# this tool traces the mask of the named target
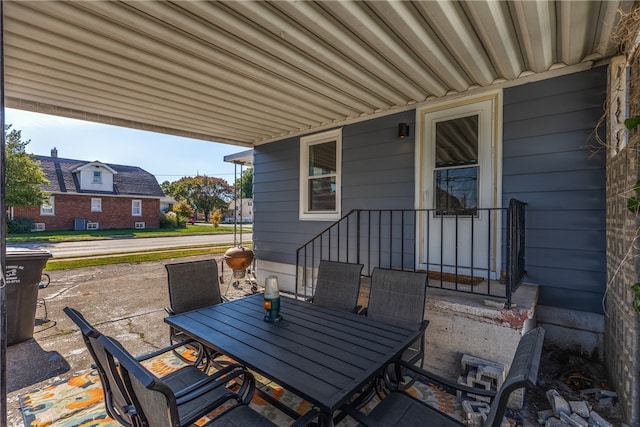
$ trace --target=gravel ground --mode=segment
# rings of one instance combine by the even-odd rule
[[[546,396],[547,389],[556,389],[566,401],[584,401],[595,411],[614,426],[619,427],[624,422],[619,405],[607,406],[601,406],[594,394],[584,394],[580,391],[591,389],[611,390],[605,374],[605,369],[601,360],[573,351],[562,349],[552,346],[545,346],[542,355],[537,387],[530,388],[525,396],[525,407],[521,412],[521,416],[530,425],[538,426],[538,412],[552,408]]]

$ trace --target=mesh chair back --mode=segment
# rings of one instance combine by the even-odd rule
[[[119,375],[114,376],[108,365],[108,359],[107,354],[103,346],[98,339],[102,334],[98,331],[77,311],[69,307],[65,307],[63,310],[72,321],[79,327],[88,350],[93,359],[100,378],[105,398],[105,404],[107,412],[110,416],[125,426],[132,426],[134,423],[131,417],[126,411],[130,404],[125,387]]]
[[[367,316],[373,319],[398,326],[416,330],[419,329],[424,317],[427,279],[427,273],[392,270],[377,268],[373,272],[371,278],[371,287],[367,312]]]
[[[180,427],[180,421],[175,396],[170,388],[152,374],[145,368],[113,338],[102,335],[98,340],[103,346],[107,355],[109,368],[114,375],[121,375],[136,412],[137,418],[141,426],[163,426]]]
[[[218,274],[218,268],[216,260],[204,260],[180,263],[169,264],[165,265],[168,275],[168,284],[170,304],[171,311],[176,314],[201,308],[217,304],[222,302]]]
[[[497,427],[501,425],[507,407],[509,396],[514,390],[521,388],[528,384],[532,385],[536,385],[545,330],[539,327],[526,333],[521,339],[518,345],[507,376],[502,386],[498,391],[491,406],[489,414],[485,423],[485,427]]]
[[[313,297],[313,303],[321,306],[339,309],[343,310],[352,311],[356,308],[359,295],[361,272],[364,265],[323,260],[319,263],[317,282],[314,296]]]

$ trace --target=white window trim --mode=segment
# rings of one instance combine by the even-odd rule
[[[300,171],[299,192],[299,220],[333,221],[339,220],[341,216],[341,185],[342,163],[342,128],[303,137],[300,138],[300,160],[299,167]],[[336,141],[336,207],[335,211],[309,211],[308,204],[308,193],[309,165],[309,146],[317,144],[331,142]]]
[[[91,198],[91,212],[102,212],[102,199],[100,198]],[[95,206],[94,204],[95,202]]]
[[[93,171],[92,183],[95,184],[102,184],[102,171]]]
[[[132,216],[142,216],[142,200],[140,199],[136,199],[132,200]],[[137,214],[135,210],[136,201],[139,205],[139,211]]]
[[[55,196],[50,196],[49,201],[48,203],[43,203],[40,207],[40,215],[43,216],[54,216],[55,214]]]

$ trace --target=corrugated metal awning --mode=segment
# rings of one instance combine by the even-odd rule
[[[404,109],[453,94],[514,81],[527,76],[607,58],[617,52],[611,36],[619,17],[618,10],[631,8],[633,1],[604,1],[271,1],[206,2],[202,1],[13,1],[4,3],[5,25],[6,106],[16,108],[214,141],[248,146]]]

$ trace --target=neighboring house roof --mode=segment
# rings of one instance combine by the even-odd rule
[[[96,160],[97,161],[89,162],[83,165],[72,171],[73,172],[79,172],[85,169],[92,168],[90,167],[97,166],[103,166],[114,174],[115,174],[119,173],[113,169],[106,164]]]
[[[154,175],[138,167],[103,163],[96,161],[90,162],[79,160],[42,156],[35,156],[35,160],[39,161],[42,169],[50,183],[43,185],[43,190],[53,193],[79,193],[126,195],[163,198],[164,194]],[[74,172],[82,170],[87,165],[92,166],[101,165],[113,172],[113,191],[81,190],[77,176]]]
[[[161,198],[160,202],[163,203],[172,204],[176,204],[177,202],[175,198],[169,195],[165,195],[165,196]]]
[[[9,107],[248,147],[397,112],[470,90],[527,81],[527,76],[548,72],[554,75],[585,69],[620,52],[614,35],[620,16],[636,5],[633,1],[619,0],[589,1],[353,1],[316,1],[203,2],[27,1],[4,2],[5,38],[6,102]]]

